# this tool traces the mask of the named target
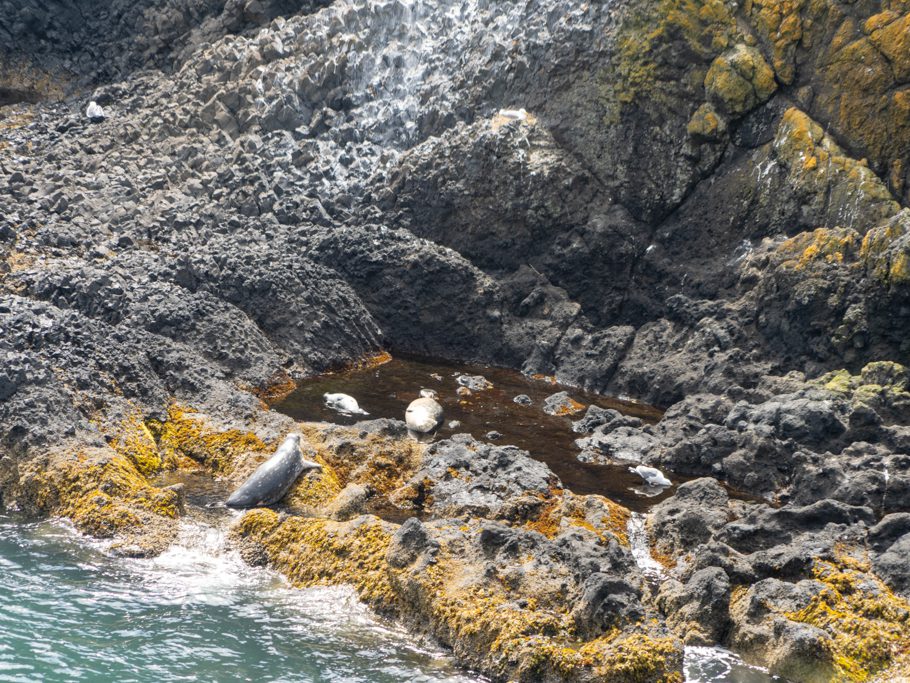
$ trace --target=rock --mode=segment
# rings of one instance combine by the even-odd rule
[[[533,402],[531,398],[525,394],[519,394],[513,398],[513,402],[519,405],[526,406],[531,405]]]
[[[545,399],[543,407],[544,412],[551,415],[569,415],[579,412],[584,409],[584,406],[573,399],[569,396],[568,392],[563,391],[553,394]]]
[[[425,528],[417,518],[411,518],[401,525],[391,539],[387,552],[387,558],[390,566],[400,569],[411,564],[421,555],[434,552],[439,549],[439,544],[430,538]]]
[[[727,507],[729,500],[727,493],[715,480],[703,478],[681,484],[676,490],[674,496],[654,507],[649,523],[649,536],[653,539],[662,553],[672,556],[695,552],[698,546],[709,541],[714,533],[721,529],[728,521]]]
[[[658,444],[658,440],[646,433],[634,427],[625,426],[613,427],[618,423],[614,422],[597,428],[592,436],[576,440],[576,445],[587,452],[600,454],[596,461],[606,462],[619,460],[639,463],[652,455]],[[619,421],[619,423],[627,422],[627,418]],[[636,417],[630,419],[636,422]]]
[[[661,610],[667,617],[670,624],[676,627],[687,644],[698,645],[709,645],[722,641],[729,627],[729,605],[731,594],[731,583],[725,571],[718,567],[710,567],[695,572],[685,585],[672,579],[661,585],[657,601]]]
[[[794,679],[889,676],[850,658],[845,623],[786,619],[781,612],[802,610],[831,564],[878,607],[887,585],[906,594],[904,513],[910,499],[910,211],[906,7],[824,1],[798,7],[657,2],[488,4],[446,0],[413,12],[399,2],[261,0],[113,0],[105,12],[86,0],[25,0],[0,6],[0,173],[0,486],[4,503],[72,517],[91,534],[122,533],[120,553],[151,553],[170,542],[174,518],[149,510],[134,488],[172,452],[231,479],[253,470],[260,444],[288,431],[290,419],[262,408],[260,395],[387,349],[507,367],[669,409],[635,408],[635,419],[590,407],[574,427],[591,462],[622,457],[698,479],[653,508],[650,541],[672,575],[664,599],[695,624],[683,636],[708,642],[724,580],[761,589],[731,598],[732,646]],[[255,515],[257,542],[241,546],[248,561],[277,563],[305,584],[314,566],[357,585],[364,597],[443,637],[471,632],[448,643],[462,661],[498,679],[612,676],[594,667],[622,661],[644,681],[680,674],[681,653],[622,545],[623,511],[594,496],[574,496],[550,471],[518,450],[456,438],[428,447],[402,441],[403,423],[377,420],[350,431],[313,432],[328,473],[299,482],[291,509],[317,517]],[[376,502],[437,519],[422,526],[444,555],[438,583],[417,558],[397,569],[384,560],[396,526],[359,513]],[[137,456],[138,478],[120,490],[109,481],[82,506],[56,498],[74,460],[56,452],[63,445],[111,467],[114,444]],[[570,615],[571,640],[617,626],[617,638],[594,640],[584,666],[551,637],[552,614]],[[842,595],[829,612],[867,620],[889,652],[904,650],[899,620],[887,624]],[[266,543],[274,527],[324,543],[281,555]],[[65,97],[80,91],[114,115],[94,126]],[[844,547],[869,549],[870,572],[838,561]],[[550,414],[575,414],[585,407],[558,393],[544,404]],[[457,586],[491,589],[496,610]],[[149,494],[176,515],[176,491]],[[126,525],[111,510],[127,511],[148,526]],[[712,479],[750,496],[741,501]],[[903,614],[891,602],[880,614]]]
[[[450,439],[433,444],[428,449],[421,466],[411,478],[412,485],[416,488],[424,489],[424,482],[432,482],[425,495],[430,495],[432,502],[427,509],[435,514],[454,517],[466,514],[474,516],[495,517],[502,513],[508,503],[529,493],[545,493],[553,486],[558,486],[558,480],[544,464],[530,458],[527,453],[512,446],[493,446],[476,441],[467,435],[456,435]]]
[[[491,389],[494,385],[484,377],[480,375],[471,376],[467,375],[460,375],[455,379],[459,385],[468,389],[471,391],[482,391]]]
[[[369,488],[361,484],[351,483],[344,487],[337,495],[327,510],[327,516],[334,520],[345,521],[365,513],[367,503],[372,493]]]
[[[596,637],[624,620],[639,618],[644,614],[640,606],[640,592],[632,585],[625,580],[595,572],[587,578],[583,587],[583,592],[572,613],[572,617],[579,632],[589,637]]]
[[[880,551],[890,547],[895,542],[905,535],[910,533],[910,513],[895,513],[883,517],[879,522],[869,529],[868,536],[869,543],[875,550]]]

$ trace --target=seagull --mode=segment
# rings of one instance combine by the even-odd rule
[[[523,108],[518,109],[499,109],[499,115],[505,118],[513,120],[525,120],[528,115],[527,111]]]
[[[410,403],[405,412],[405,419],[407,426],[411,431],[424,434],[434,431],[443,423],[443,409],[437,400],[438,395],[434,390],[423,389],[420,393],[420,398],[416,399]]]
[[[94,123],[97,123],[102,121],[107,117],[102,107],[92,100],[87,107],[86,114],[87,118]]]
[[[634,468],[630,467],[629,471],[638,475],[650,486],[670,486],[671,482],[659,469],[643,465],[638,465]]]
[[[350,415],[358,414],[363,415],[369,415],[369,413],[360,408],[356,399],[349,395],[342,393],[325,393],[323,396],[326,406],[340,413]]]

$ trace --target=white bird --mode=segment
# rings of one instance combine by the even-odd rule
[[[99,122],[105,119],[106,115],[102,107],[94,101],[91,101],[88,106],[86,112],[86,116],[93,122]]]
[[[416,399],[410,403],[406,410],[405,419],[408,429],[414,432],[426,434],[435,430],[443,423],[443,408],[436,399],[438,395],[435,391],[424,389],[420,393],[420,398]]]
[[[325,393],[323,396],[326,406],[340,413],[351,415],[357,414],[364,415],[369,415],[369,413],[360,408],[356,399],[349,395],[342,393]]]
[[[504,118],[514,120],[520,120],[522,121],[526,119],[528,115],[526,110],[523,108],[518,109],[500,109],[498,114]]]
[[[638,475],[650,486],[670,486],[671,482],[659,469],[643,465],[638,465],[634,468],[630,467],[629,471]]]

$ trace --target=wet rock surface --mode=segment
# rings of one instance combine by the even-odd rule
[[[326,526],[367,539],[378,582],[360,586],[365,600],[388,605],[492,675],[589,680],[620,667],[630,680],[671,679],[679,662],[669,631],[691,643],[722,642],[796,681],[897,675],[891,661],[905,644],[910,492],[910,190],[906,6],[839,2],[688,5],[674,0],[630,0],[620,3],[349,2],[203,1],[0,3],[0,497],[33,513],[68,515],[90,534],[121,536],[123,553],[160,551],[180,505],[147,479],[163,468],[201,468],[233,481],[252,471],[294,424],[261,403],[290,391],[301,378],[371,357],[383,349],[499,364],[669,408],[657,425],[551,397],[541,409],[576,416],[581,457],[592,462],[643,463],[687,479],[648,519],[653,549],[671,574],[657,592],[643,584],[621,543],[622,513],[605,500],[566,492],[551,472],[507,444],[451,439],[418,453],[394,423],[311,438],[317,454],[337,472],[335,480],[308,475],[286,501],[291,519],[254,515],[243,531],[260,545],[249,557],[281,564],[265,540],[308,538],[298,551],[347,578],[335,547],[321,544]],[[515,619],[490,659],[492,622],[476,637],[442,585],[460,576]],[[385,508],[423,516],[420,526],[362,516]],[[836,611],[886,645],[864,650]],[[640,659],[629,638],[660,639],[656,657]],[[106,119],[94,124],[84,115],[90,99],[104,107]],[[563,635],[532,651],[524,637]],[[142,527],[159,529],[155,543],[140,540]],[[326,572],[294,578],[302,584],[327,580]],[[654,633],[630,625],[655,616]],[[722,483],[756,497],[729,496]]]

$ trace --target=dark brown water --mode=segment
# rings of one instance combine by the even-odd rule
[[[316,377],[308,380],[273,408],[301,421],[321,421],[348,425],[369,418],[394,418],[402,420],[408,403],[418,397],[421,388],[435,389],[445,410],[445,423],[434,437],[438,440],[460,433],[468,433],[478,439],[499,445],[515,445],[529,452],[531,456],[546,463],[570,490],[582,494],[597,493],[608,497],[636,511],[644,512],[654,504],[672,495],[675,486],[662,490],[648,489],[638,476],[629,472],[627,465],[598,465],[579,462],[576,457],[579,452],[573,441],[580,436],[571,430],[572,421],[582,418],[583,411],[571,416],[551,416],[542,411],[544,399],[559,391],[567,390],[572,398],[586,406],[593,404],[652,422],[660,419],[661,411],[651,406],[598,395],[554,383],[546,379],[533,379],[515,371],[483,366],[450,364],[424,360],[397,358],[378,367]],[[323,393],[348,393],[358,400],[360,407],[370,413],[369,417],[342,415],[324,406]],[[472,392],[470,396],[459,396],[458,375],[482,375],[494,385],[488,390]],[[519,393],[529,396],[533,403],[526,407],[512,401]],[[491,431],[500,432],[500,439],[486,438]],[[667,473],[674,484],[684,481]]]

